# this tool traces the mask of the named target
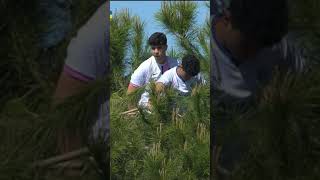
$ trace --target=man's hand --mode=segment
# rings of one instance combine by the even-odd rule
[[[163,83],[159,82],[157,82],[156,85],[156,89],[155,89],[157,94],[159,94],[163,92],[164,92],[165,88],[165,85]]]

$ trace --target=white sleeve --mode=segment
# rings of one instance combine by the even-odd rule
[[[107,43],[108,29],[106,26],[106,13],[106,3],[99,7],[99,8],[89,20],[79,30],[74,38],[70,42],[67,49],[67,55],[65,61],[65,66],[64,70],[70,75],[78,79],[86,81],[98,78],[104,76],[107,71],[108,59],[108,51],[107,53],[108,45]]]
[[[173,71],[168,70],[170,71],[167,71],[156,81],[162,83],[166,86],[169,86],[172,82],[172,74],[171,72]]]
[[[147,69],[146,64],[142,63],[134,72],[131,77],[130,83],[136,86],[142,86],[146,84],[146,80],[148,72],[148,67]]]
[[[201,73],[200,72],[197,76],[197,83],[201,85],[206,85],[207,83],[207,82],[203,74]]]

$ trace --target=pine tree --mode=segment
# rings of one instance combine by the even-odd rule
[[[144,88],[129,96],[124,96],[128,80],[122,88],[113,90],[110,103],[111,117],[111,179],[209,179],[209,127],[210,122],[209,115],[209,84],[205,86],[195,88],[190,97],[180,97],[172,89],[168,89],[163,97],[160,97],[154,92],[155,84],[151,83],[148,89],[153,108],[152,113],[147,113],[142,109],[138,109],[138,113],[122,113],[127,111],[128,102],[137,103]],[[202,28],[198,29],[194,26],[197,7],[195,2],[163,2],[160,11],[155,13],[155,17],[162,26],[178,40],[178,48],[171,49],[168,53],[171,56],[180,58],[187,53],[192,53],[197,55],[203,64],[209,63],[209,30],[207,24]],[[133,25],[128,31],[130,43],[121,45],[121,49],[132,49],[131,53],[133,58],[131,60],[133,69],[150,56],[143,31],[143,22],[139,23],[138,17],[131,15]],[[123,65],[125,58],[116,58],[118,54],[125,54],[124,51],[110,54],[116,60]],[[111,31],[117,31],[118,29],[125,29],[118,26],[111,26]],[[119,12],[115,17],[121,17],[123,12]],[[113,39],[120,39],[115,32]],[[208,75],[208,69],[203,68],[204,73]],[[113,73],[113,77],[118,75],[120,73]],[[112,21],[120,21],[113,18]],[[114,46],[119,47],[120,43]],[[112,22],[118,24],[122,22]]]
[[[72,124],[83,128],[84,136],[87,134],[89,124],[94,123],[89,121],[95,112],[98,106],[97,97],[101,95],[106,96],[109,84],[108,77],[94,84],[77,97],[72,97],[56,109],[52,109],[51,105],[52,96],[57,78],[61,71],[64,60],[67,45],[70,39],[81,25],[86,22],[91,15],[103,1],[88,1],[84,0],[73,3],[73,7],[71,13],[72,21],[72,29],[60,43],[48,49],[44,49],[39,46],[39,39],[43,33],[52,28],[47,25],[40,19],[39,12],[40,5],[39,1],[5,1],[0,2],[1,18],[3,23],[0,28],[1,34],[1,45],[0,56],[2,60],[0,64],[1,68],[0,72],[1,76],[0,123],[1,134],[0,157],[0,179],[46,179],[55,178],[54,172],[50,175],[46,169],[36,169],[32,168],[32,163],[51,157],[56,155],[56,138],[58,128],[68,128]],[[94,174],[88,174],[88,177],[99,178]]]
[[[307,67],[305,73],[297,75],[289,74],[282,74],[276,71],[273,80],[265,89],[257,100],[255,107],[253,107],[244,114],[243,111],[227,112],[232,122],[232,126],[217,130],[217,140],[219,144],[228,143],[229,138],[246,135],[244,141],[248,146],[248,152],[242,156],[242,159],[231,174],[231,179],[248,179],[250,180],[273,179],[285,180],[290,179],[300,180],[305,179],[319,179],[319,135],[318,131],[320,123],[318,119],[319,105],[319,56],[320,58],[319,49],[319,21],[320,17],[318,11],[320,7],[319,1],[298,1],[292,0],[290,4],[289,30],[296,34],[296,41],[300,47],[304,49],[304,55]],[[214,112],[216,115],[216,120],[220,122],[226,119],[218,112]],[[218,111],[217,107],[213,107],[215,111]]]

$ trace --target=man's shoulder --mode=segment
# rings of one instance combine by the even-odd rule
[[[157,81],[158,82],[164,83],[164,84],[168,85],[168,83],[172,83],[173,80],[176,75],[177,77],[175,67],[174,67],[170,69],[165,72],[160,77]]]
[[[155,61],[153,56],[150,57],[142,62],[139,66],[139,67],[143,68],[148,67],[152,64],[155,62],[153,61]]]
[[[164,74],[168,74],[169,76],[169,74],[172,75],[177,75],[176,68],[178,67],[176,66],[174,67],[173,67],[165,72]]]
[[[280,41],[269,48],[271,50],[276,50],[280,51],[283,55],[288,55],[288,53],[293,53],[290,48],[293,47],[297,48],[298,43],[297,45],[296,39],[294,35],[295,34],[288,33],[290,34],[288,34],[281,39],[281,41]]]
[[[172,68],[164,72],[162,76],[159,78],[164,77],[166,78],[175,76],[176,72],[176,67],[172,67]]]
[[[271,47],[266,49],[262,54],[262,56],[266,56],[266,53],[276,56],[272,59],[280,59],[280,62],[276,62],[276,64],[279,64],[285,67],[285,69],[289,69],[295,72],[302,72],[305,67],[305,62],[303,56],[303,48],[299,46],[297,39],[297,36],[293,33],[289,33],[284,37],[283,37],[281,41]]]
[[[167,56],[168,61],[172,68],[173,67],[174,67],[178,65],[179,63],[179,61],[175,58]]]

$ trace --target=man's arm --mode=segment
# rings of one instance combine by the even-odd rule
[[[127,95],[128,95],[132,93],[138,89],[139,88],[141,87],[136,85],[135,85],[131,83],[129,83],[127,91]]]
[[[149,67],[146,67],[146,66],[143,62],[133,73],[131,77],[129,85],[128,84],[127,95],[128,95],[132,93],[138,89],[139,88],[145,85],[145,76],[147,76],[147,72]]]
[[[75,95],[81,92],[86,88],[87,88],[88,84],[87,82],[76,79],[72,77],[67,73],[63,71],[61,74],[59,79],[57,85],[55,92],[53,96],[53,105],[57,105],[61,103],[67,98],[71,96]],[[81,148],[83,146],[83,142],[81,141],[81,137],[80,132],[78,129],[75,133],[71,133],[63,129],[60,129],[58,135],[58,150],[62,153],[70,152],[70,151]]]
[[[53,98],[53,102],[55,105],[60,103],[63,102],[64,99],[70,96],[71,96],[75,95],[79,93],[88,86],[88,83],[74,78],[72,77],[67,73],[63,71],[60,76],[57,84],[55,92]]]
[[[143,83],[144,73],[141,67],[141,64],[134,72],[131,77],[131,79],[129,83],[127,91],[127,95],[129,95],[133,93],[141,87],[140,85]],[[128,108],[129,110],[135,108],[136,106],[136,104],[131,102],[128,103]]]
[[[80,93],[87,88],[90,82],[101,76],[103,72],[106,72],[107,57],[107,45],[106,41],[108,33],[106,33],[105,21],[106,17],[106,10],[109,5],[108,2],[100,6],[92,16],[78,31],[76,36],[70,40],[67,50],[67,55],[65,61],[65,65],[57,83],[55,92],[53,96],[53,104],[56,105],[63,102],[67,98]],[[80,148],[86,144],[82,140],[79,127],[72,132],[65,128],[58,130],[57,136],[58,150],[61,153],[65,153]]]

